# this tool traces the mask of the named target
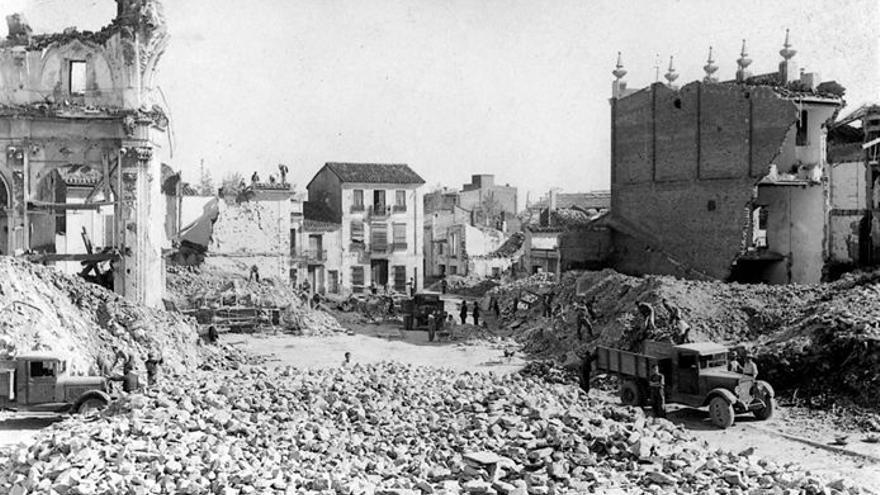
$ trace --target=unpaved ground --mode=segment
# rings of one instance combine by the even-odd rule
[[[735,426],[727,430],[719,430],[710,425],[705,410],[673,407],[668,419],[683,424],[697,436],[706,441],[710,449],[724,449],[736,452],[754,448],[755,454],[781,464],[794,462],[813,472],[831,479],[845,478],[875,491],[880,485],[880,445],[862,442],[863,434],[840,432],[823,424],[811,423],[801,418],[791,422],[786,409],[782,408],[775,419],[761,423],[745,416],[739,417]],[[519,354],[511,360],[504,358],[501,345],[485,343],[428,343],[427,332],[419,331],[402,332],[394,325],[350,325],[356,335],[312,338],[281,336],[230,336],[228,341],[258,354],[270,355],[274,364],[281,366],[291,365],[301,368],[339,366],[346,351],[352,352],[354,363],[367,363],[390,360],[414,364],[449,367],[462,371],[491,371],[497,373],[510,373],[520,368],[526,363]],[[790,438],[801,437],[825,446],[842,434],[849,434],[848,443],[843,449],[852,454],[841,453],[830,447],[818,447]],[[611,402],[617,399],[610,394],[593,391]]]

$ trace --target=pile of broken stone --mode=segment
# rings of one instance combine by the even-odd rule
[[[33,442],[0,458],[0,493],[88,494],[205,493],[235,494],[264,493],[412,494],[711,493],[861,493],[843,481],[825,482],[791,465],[778,465],[750,455],[710,451],[680,427],[666,421],[645,417],[641,410],[611,406],[586,397],[574,386],[549,384],[529,376],[470,373],[389,363],[325,370],[246,368],[224,374],[202,374],[122,399],[98,415],[71,418],[42,432]]]

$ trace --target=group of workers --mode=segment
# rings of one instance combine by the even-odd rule
[[[140,376],[135,370],[135,360],[133,356],[118,350],[112,364],[102,356],[98,356],[97,365],[100,372],[110,383],[116,382],[120,382],[122,391],[128,393],[133,393],[140,390]],[[164,363],[164,359],[157,351],[151,351],[144,361],[144,365],[147,375],[147,386],[153,386],[158,384],[161,368]],[[114,370],[121,361],[122,363],[122,374],[116,374]]]

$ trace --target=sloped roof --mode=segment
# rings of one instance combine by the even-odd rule
[[[556,205],[558,209],[578,207],[585,210],[594,209],[606,209],[610,208],[611,202],[611,193],[607,191],[593,191],[595,192],[577,193],[560,193],[556,195]],[[539,209],[543,209],[548,207],[549,198],[543,196],[539,201],[531,205],[530,208]]]
[[[351,163],[329,162],[324,166],[338,176],[341,182],[346,183],[381,183],[404,184],[424,184],[425,180],[416,173],[406,164]]]
[[[57,168],[58,173],[63,183],[69,186],[93,186],[100,182],[102,175],[101,171],[88,165],[69,165]]]

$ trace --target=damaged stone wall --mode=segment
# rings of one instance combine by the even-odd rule
[[[248,201],[237,203],[230,197],[219,202],[219,216],[213,226],[213,232],[204,265],[228,271],[241,273],[247,275],[252,266],[257,265],[261,277],[284,281],[288,280],[290,267],[290,201],[288,195],[285,199]]]
[[[722,279],[728,276],[732,262],[743,248],[744,208],[751,202],[755,185],[786,146],[794,146],[785,139],[797,117],[797,107],[768,87],[702,83],[696,82],[676,91],[659,84],[612,102],[612,213],[645,235],[616,235],[613,263],[618,270],[628,273],[682,273],[680,263],[709,276]],[[669,255],[645,256],[646,247],[672,254],[677,263],[668,263]]]

